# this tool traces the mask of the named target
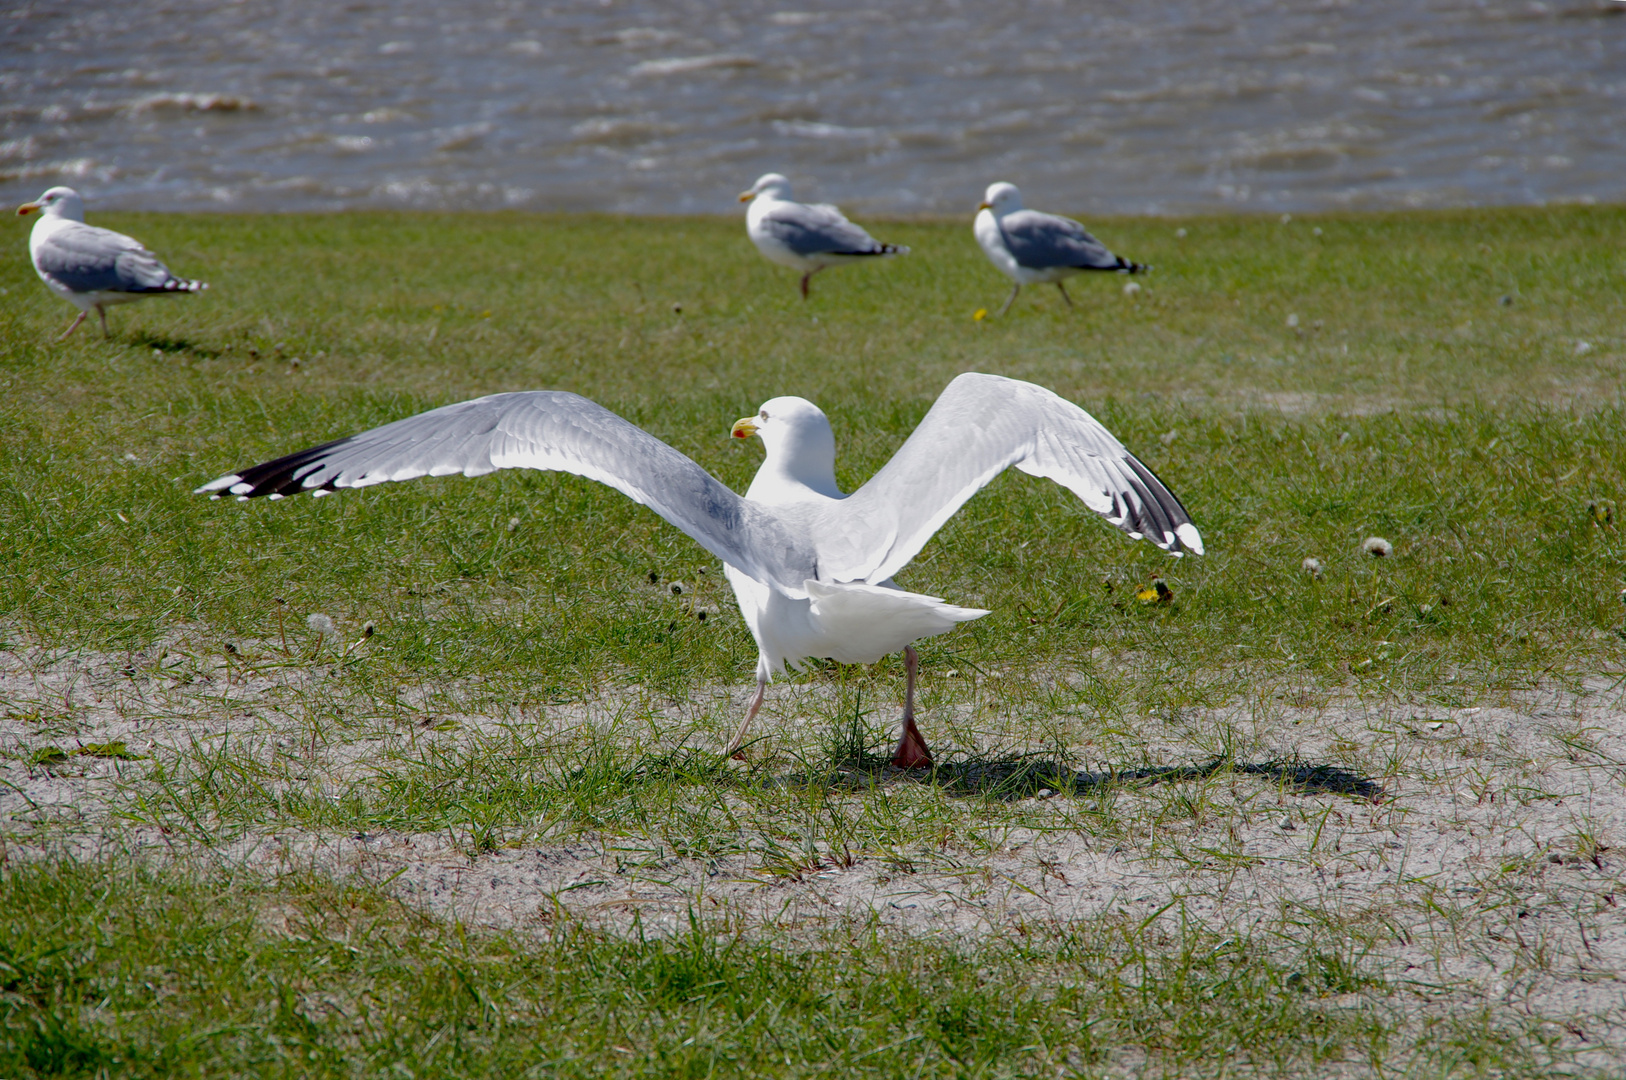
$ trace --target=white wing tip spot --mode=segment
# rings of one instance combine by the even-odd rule
[[[218,492],[223,489],[230,488],[241,481],[241,475],[233,474],[218,478],[196,488],[193,493],[198,494]]]
[[[1204,554],[1204,549],[1202,539],[1197,529],[1191,523],[1187,522],[1177,526],[1176,535],[1183,546],[1198,555]]]

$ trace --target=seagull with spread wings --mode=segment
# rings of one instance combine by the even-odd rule
[[[999,182],[988,187],[973,224],[974,236],[990,261],[1013,281],[1013,289],[998,314],[1005,315],[1024,284],[1055,283],[1069,306],[1073,306],[1062,279],[1088,270],[1135,274],[1149,268],[1113,254],[1075,220],[1023,208],[1020,191],[1014,184]]]
[[[804,301],[808,298],[810,277],[827,266],[909,253],[908,247],[879,243],[863,229],[849,221],[836,207],[828,204],[803,204],[792,200],[790,182],[783,175],[772,173],[760,177],[751,188],[739,195],[739,201],[752,203],[747,212],[747,233],[765,258],[803,272],[799,287]]]
[[[49,189],[35,201],[18,206],[17,215],[41,213],[30,234],[30,254],[37,273],[50,290],[79,308],[79,314],[57,340],[66,340],[94,309],[100,320],[104,337],[108,336],[105,308],[155,295],[198,292],[209,287],[202,282],[178,278],[151,251],[129,236],[85,223],[83,199],[74,189],[60,186]]]
[[[556,390],[502,393],[449,405],[214,479],[197,492],[273,498],[456,473],[472,477],[506,468],[560,470],[596,479],[647,506],[721,560],[759,652],[755,694],[726,753],[737,756],[772,676],[813,656],[864,664],[902,650],[907,684],[900,740],[891,763],[901,769],[931,765],[930,752],[914,721],[915,642],[989,613],[904,590],[892,581],[960,505],[1008,467],[1057,481],[1133,539],[1145,537],[1173,555],[1203,552],[1201,537],[1176,497],[1106,429],[1080,407],[1033,383],[969,372],[953,380],[893,458],[860,489],[845,495],[835,483],[835,436],[823,411],[801,397],[776,397],[732,426],[733,437],[761,437],[766,455],[743,498],[677,450],[587,398]]]

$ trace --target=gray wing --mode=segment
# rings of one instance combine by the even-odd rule
[[[816,576],[810,546],[795,540],[775,513],[744,500],[679,451],[594,402],[567,392],[533,391],[492,395],[436,409],[352,436],[310,448],[214,480],[196,489],[197,493],[229,493],[244,499],[262,496],[277,498],[309,490],[317,494],[427,476],[461,475],[473,477],[509,467],[565,471],[603,482],[659,514],[718,558],[791,596],[802,597],[804,580]]]
[[[848,220],[833,207],[826,205],[810,205],[786,202],[781,204],[760,219],[760,227],[798,256],[811,256],[823,254],[879,255],[898,250],[890,245],[883,245],[858,226]]]
[[[1006,215],[998,221],[1008,249],[1019,265],[1032,270],[1065,267],[1132,272],[1143,268],[1112,253],[1077,222],[1066,218],[1031,210],[1021,210]]]
[[[900,571],[966,500],[1009,466],[1058,481],[1132,538],[1146,537],[1171,554],[1203,553],[1201,537],[1179,500],[1104,427],[1080,407],[1033,383],[969,372],[954,379],[898,452],[872,479],[847,498],[823,510],[815,532],[821,579],[883,581]]]
[[[131,237],[109,230],[76,222],[74,228],[57,228],[35,253],[35,267],[41,274],[48,275],[73,292],[84,293],[102,291],[137,293],[175,291],[178,280],[156,256]]]

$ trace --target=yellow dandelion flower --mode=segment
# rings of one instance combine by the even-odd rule
[[[1154,578],[1150,583],[1138,590],[1135,595],[1137,600],[1144,604],[1162,604],[1166,605],[1172,603],[1174,592],[1161,578]]]

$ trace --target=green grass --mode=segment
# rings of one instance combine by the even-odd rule
[[[1203,529],[1211,554],[1178,564],[1109,532],[1053,485],[1012,474],[971,503],[903,576],[906,584],[996,611],[944,643],[986,666],[1082,660],[1095,648],[1144,654],[1160,676],[1132,678],[1136,694],[1164,694],[1178,669],[1182,694],[1225,696],[1263,669],[1325,680],[1386,680],[1402,693],[1435,686],[1460,671],[1490,686],[1597,662],[1619,617],[1621,533],[1595,523],[1589,504],[1614,509],[1622,480],[1620,211],[1571,210],[1327,219],[1315,238],[1310,221],[1197,220],[1179,241],[1170,222],[1105,222],[1102,231],[1158,268],[1131,301],[1115,276],[1080,282],[1077,312],[1031,288],[1005,320],[971,321],[971,308],[999,298],[1002,286],[958,226],[895,225],[917,254],[889,265],[821,274],[812,304],[744,245],[733,222],[503,217],[114,218],[187,270],[215,279],[212,293],[115,311],[119,340],[44,344],[69,311],[8,265],[0,519],[8,553],[0,586],[13,630],[48,641],[133,642],[184,619],[233,635],[269,636],[280,606],[377,621],[401,670],[444,669],[581,688],[613,675],[680,688],[696,678],[739,681],[753,651],[743,629],[693,628],[630,587],[651,572],[688,581],[718,565],[650,513],[590,482],[538,473],[433,481],[300,505],[212,506],[188,494],[197,483],[264,457],[477,393],[527,387],[568,387],[624,412],[741,487],[760,453],[726,438],[729,423],[775,393],[805,393],[833,415],[843,481],[855,485],[887,459],[951,375],[969,368],[1031,378],[1087,405],[1168,481]],[[1176,612],[1138,612],[1121,589],[1161,572],[1177,590]],[[1357,550],[1374,533],[1396,543],[1396,558],[1378,565]],[[1305,555],[1327,564],[1321,583],[1299,572]]]
[[[1077,280],[1069,310],[1053,289],[1027,289],[1006,318],[973,318],[1008,291],[959,222],[888,224],[911,257],[819,275],[805,305],[791,275],[757,259],[737,221],[467,215],[97,216],[139,237],[211,291],[114,310],[114,336],[49,344],[71,316],[15,258],[0,277],[0,647],[67,651],[123,673],[89,686],[138,727],[102,731],[72,690],[0,702],[19,735],[0,747],[13,820],[0,823],[0,1073],[93,1075],[1014,1074],[1307,1075],[1324,1068],[1421,1076],[1542,1075],[1576,1051],[1544,1017],[1456,998],[1391,961],[1421,920],[1460,940],[1476,915],[1430,894],[1360,914],[1284,907],[1254,929],[1225,932],[1180,908],[1047,926],[1018,921],[975,940],[907,934],[855,915],[787,931],[697,909],[686,928],[617,933],[561,907],[538,931],[464,927],[404,905],[397,889],[322,873],[268,874],[233,853],[267,835],[441,837],[470,867],[525,846],[597,841],[646,876],[681,860],[743,867],[771,890],[834,860],[883,865],[897,875],[976,873],[1034,836],[1072,837],[1162,868],[1251,866],[1246,823],[1305,805],[1308,870],[1349,860],[1322,827],[1357,813],[1338,788],[1296,785],[1294,769],[1331,767],[1390,786],[1525,760],[1462,736],[1446,769],[1406,720],[1622,670],[1626,209],[1568,208],[1429,214],[1092,222],[1114,249],[1157,268],[1131,297],[1118,276]],[[727,437],[732,421],[778,393],[810,396],[833,417],[842,482],[855,487],[889,457],[952,376],[966,369],[1030,378],[1084,404],[1167,481],[1201,527],[1209,554],[1177,561],[1123,538],[1050,483],[1008,474],[972,500],[901,576],[901,584],[994,613],[923,647],[923,728],[947,766],[931,781],[901,784],[872,768],[895,717],[902,665],[818,670],[772,707],[744,770],[717,762],[756,658],[716,561],[645,509],[581,479],[534,473],[417,481],[317,500],[214,504],[189,492],[201,482],[264,458],[479,393],[547,386],[582,392],[645,426],[742,491],[761,453]],[[1299,757],[1259,717],[1338,700],[1391,709],[1395,720],[1305,735]],[[47,778],[76,782],[113,769],[114,794],[75,820],[25,792]],[[1212,763],[1175,784],[1119,779],[1071,787],[1065,773]],[[1522,904],[1536,854],[1486,878],[1483,912]],[[1559,780],[1533,773],[1504,791],[1503,805],[1543,807],[1564,794]],[[1576,819],[1575,850],[1608,850],[1608,823]],[[1601,745],[1578,723],[1556,735],[1570,761]],[[304,625],[310,612],[332,615],[343,640],[318,642]],[[1147,607],[1133,593],[1160,574],[1175,603]],[[1376,829],[1405,826],[1405,808],[1365,812]],[[1388,560],[1361,552],[1373,534],[1394,542]],[[1552,970],[1536,944],[1518,962]],[[1256,718],[1204,720],[1222,706]]]
[[[1015,942],[965,949],[919,940],[904,948],[873,923],[849,922],[806,944],[754,940],[692,914],[685,932],[659,941],[607,938],[566,921],[520,943],[418,918],[379,895],[294,875],[266,884],[91,864],[20,868],[0,879],[0,984],[5,990],[0,1066],[10,1075],[226,1076],[405,1075],[420,1077],[626,1075],[630,1076],[797,1075],[981,1077],[1063,1073],[1093,1076],[1131,1046],[1152,1075],[1191,1075],[1225,1061],[1280,1076],[1303,1075],[1342,1061],[1376,1062],[1403,1057],[1415,1074],[1485,1075],[1540,1068],[1550,1057],[1479,1015],[1434,1024],[1416,1045],[1391,1045],[1392,1005],[1347,1000],[1356,991],[1392,996],[1402,989],[1362,975],[1347,943],[1311,936],[1283,954],[1266,943],[1192,933],[1172,941],[1146,919],[1028,930]],[[276,929],[255,916],[274,908]]]

